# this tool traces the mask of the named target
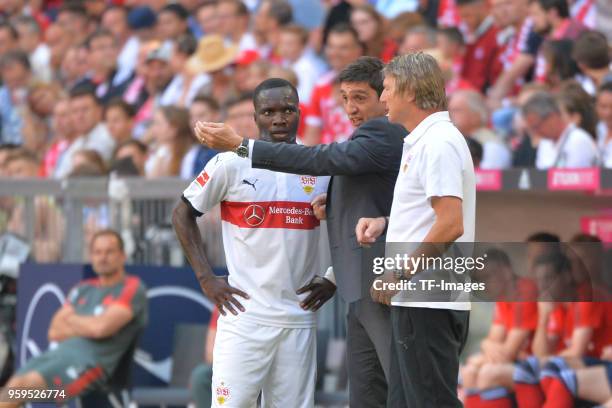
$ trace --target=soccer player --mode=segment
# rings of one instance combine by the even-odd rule
[[[213,407],[253,407],[261,390],[264,404],[282,407],[312,407],[314,403],[316,330],[314,311],[334,294],[335,285],[316,275],[318,265],[319,223],[310,204],[313,198],[327,190],[329,177],[300,176],[252,168],[249,161],[240,159],[248,152],[247,144],[242,144],[233,152],[222,153],[212,159],[201,173],[184,192],[182,201],[174,211],[173,220],[177,235],[205,293],[217,306],[220,312],[213,358]],[[278,143],[295,143],[300,114],[297,90],[288,82],[275,77],[262,82],[254,91],[255,120],[260,139]],[[203,245],[195,219],[220,203],[223,239],[229,273],[228,281],[213,274],[205,257]]]
[[[65,304],[54,316],[50,325],[48,334],[49,340],[59,342],[59,346],[28,361],[7,383],[8,388],[22,388],[59,389],[68,398],[80,395],[104,383],[114,371],[123,356],[147,322],[147,306],[146,289],[137,277],[126,275],[124,265],[126,258],[123,248],[123,242],[119,234],[111,230],[101,230],[94,234],[90,244],[92,268],[99,278],[83,281],[70,291]],[[19,407],[19,403],[0,403],[2,407]]]

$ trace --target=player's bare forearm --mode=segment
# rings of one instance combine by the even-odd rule
[[[198,228],[195,215],[185,202],[180,201],[174,209],[172,217],[172,222],[178,239],[188,260],[194,271],[198,280],[201,282],[214,278],[216,278],[206,258],[204,251],[204,247],[199,229]]]
[[[61,309],[55,314],[51,322],[48,332],[48,339],[51,341],[63,341],[69,338],[73,337],[77,335],[68,322],[67,318],[70,312],[70,306],[65,306]]]
[[[196,276],[205,295],[218,307],[221,314],[226,315],[225,310],[228,310],[235,315],[239,313],[235,310],[243,311],[245,310],[241,303],[236,299],[235,294],[248,300],[248,295],[242,291],[229,285],[223,277],[217,277],[213,272],[203,250],[203,244],[200,233],[196,223],[196,217],[193,211],[185,202],[181,201],[174,209],[172,219],[173,225],[177,236],[187,258]]]

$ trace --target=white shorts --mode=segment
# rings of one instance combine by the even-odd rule
[[[262,392],[262,407],[295,408],[310,408],[314,406],[314,397],[316,370],[316,328],[288,328],[265,326],[243,319],[230,316],[219,318],[213,354],[212,403],[212,407],[227,408],[245,408],[256,407],[258,396]]]

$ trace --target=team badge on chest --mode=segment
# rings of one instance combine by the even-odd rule
[[[303,191],[307,194],[311,194],[314,190],[316,184],[317,178],[318,177],[312,176],[300,176],[300,181]]]

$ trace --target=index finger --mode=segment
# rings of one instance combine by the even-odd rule
[[[300,288],[296,291],[296,294],[302,294],[309,291],[312,291],[313,287],[312,288],[312,283],[310,283]]]

